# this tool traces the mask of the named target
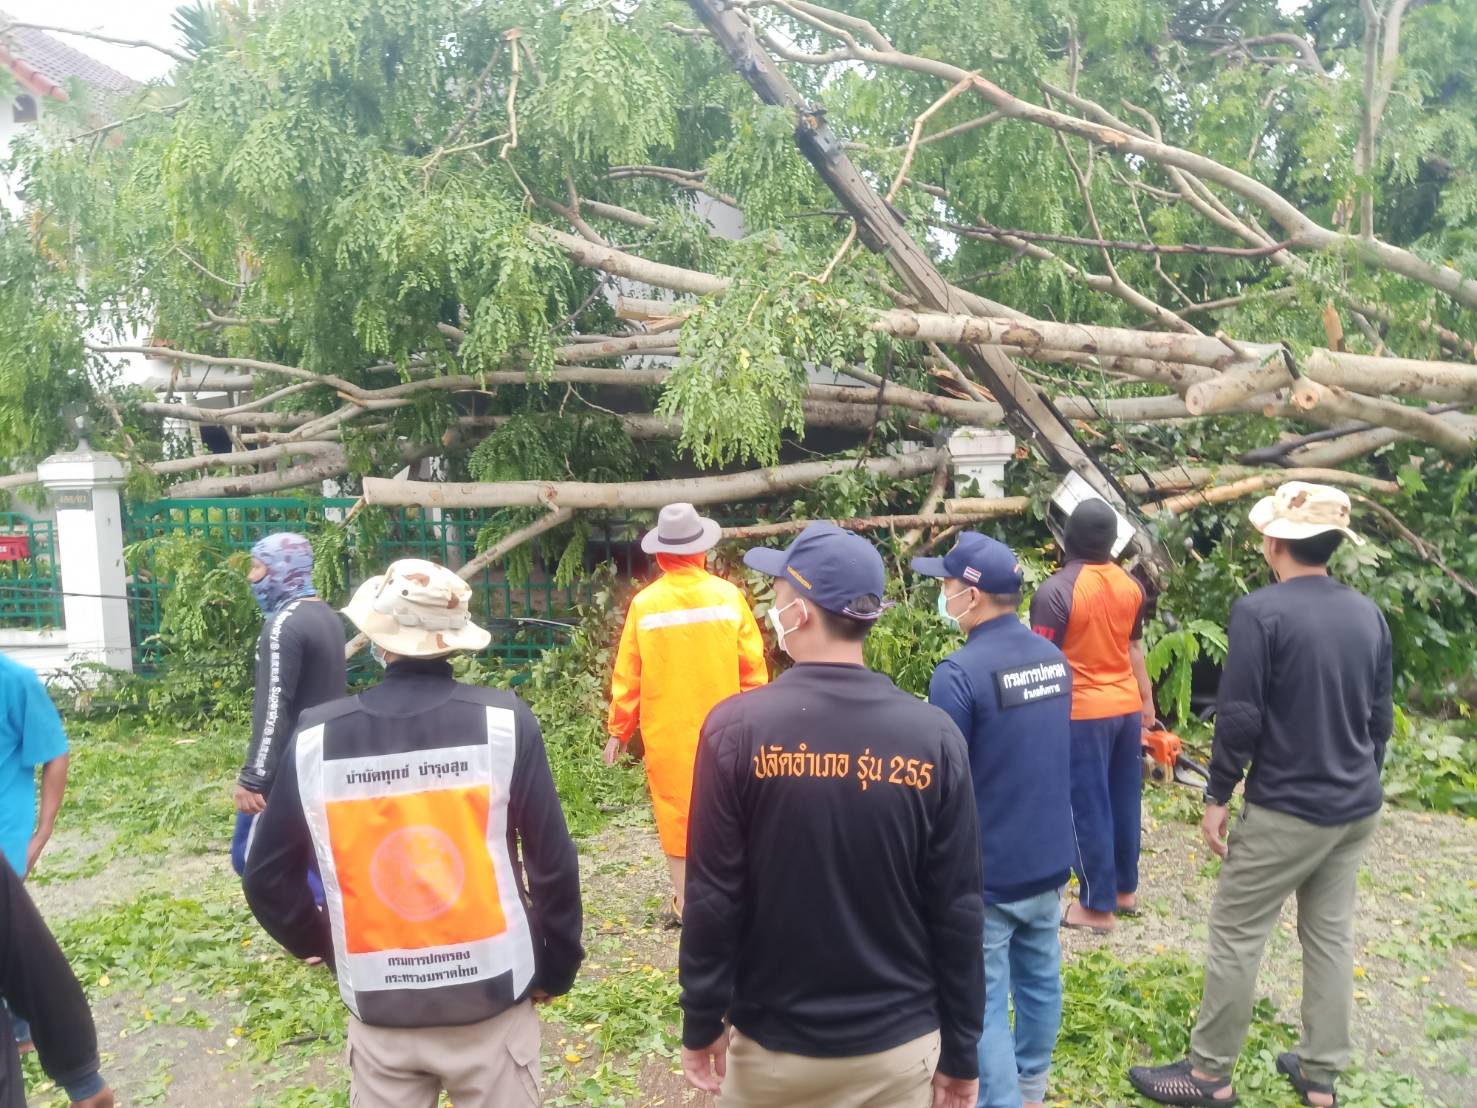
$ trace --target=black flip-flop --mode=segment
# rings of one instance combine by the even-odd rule
[[[1302,1104],[1317,1108],[1324,1108],[1309,1099],[1308,1094],[1313,1092],[1327,1094],[1332,1098],[1332,1106],[1337,1106],[1338,1100],[1334,1086],[1310,1081],[1304,1075],[1299,1057],[1294,1052],[1285,1052],[1277,1056],[1276,1067],[1288,1080],[1300,1097]]]
[[[1219,1098],[1213,1094],[1231,1084],[1229,1080],[1207,1080],[1194,1077],[1189,1059],[1180,1062],[1160,1067],[1135,1066],[1129,1069],[1129,1081],[1140,1094],[1157,1103],[1195,1108],[1228,1108],[1239,1103],[1234,1091],[1229,1097]]]
[[[1071,922],[1068,918],[1071,902],[1063,910],[1059,924],[1060,928],[1086,931],[1095,934],[1105,936],[1111,934],[1112,929],[1091,924]]]

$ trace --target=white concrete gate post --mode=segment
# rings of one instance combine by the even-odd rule
[[[126,595],[127,575],[123,555],[123,524],[120,494],[126,470],[116,456],[91,450],[84,443],[76,452],[53,455],[38,466],[38,478],[46,488],[57,518],[56,545],[63,593],[68,652],[73,659],[98,663],[120,670],[133,670],[129,617]]]
[[[977,482],[980,497],[993,499],[1003,496],[1006,464],[1014,457],[1016,443],[1012,433],[997,428],[961,427],[950,436],[948,444],[954,480],[954,496],[964,496],[971,481]]]

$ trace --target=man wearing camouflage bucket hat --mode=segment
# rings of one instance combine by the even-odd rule
[[[1296,894],[1303,961],[1302,1040],[1295,1050],[1278,1056],[1277,1065],[1306,1105],[1335,1105],[1334,1080],[1350,1059],[1350,1021],[1353,999],[1353,924],[1358,866],[1376,827],[1382,800],[1380,774],[1393,723],[1391,634],[1374,603],[1328,576],[1327,563],[1344,538],[1363,544],[1350,525],[1350,498],[1333,487],[1289,481],[1255,505],[1249,516],[1277,582],[1241,598],[1230,609],[1229,650],[1220,686],[1203,832],[1210,850],[1224,860],[1211,910],[1204,994],[1188,1058],[1167,1067],[1133,1067],[1129,1079],[1147,1098],[1170,1105],[1217,1105],[1235,1103],[1230,1077],[1248,1030],[1262,951],[1288,897]],[[1227,844],[1228,803],[1249,762],[1242,808]]]
[[[451,654],[484,649],[491,636],[470,618],[471,588],[450,570],[430,562],[406,558],[361,586],[344,612],[369,639],[386,675],[379,685],[304,713],[282,763],[271,803],[260,822],[243,878],[247,899],[261,925],[292,954],[333,964],[350,1018],[349,1036],[353,1102],[366,1108],[433,1108],[443,1088],[459,1108],[539,1104],[539,1026],[532,1004],[569,991],[583,956],[578,864],[551,775],[537,719],[511,691],[462,685],[453,678]],[[320,913],[303,885],[303,874],[316,856],[327,902]]]

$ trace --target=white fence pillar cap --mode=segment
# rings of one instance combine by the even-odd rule
[[[90,450],[53,454],[38,465],[37,472],[40,483],[49,488],[67,489],[84,488],[119,488],[124,482],[127,473],[122,462],[112,454]]]

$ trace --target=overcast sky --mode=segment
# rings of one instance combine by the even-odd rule
[[[17,20],[97,32],[123,38],[154,41],[166,46],[177,47],[177,34],[172,26],[173,13],[181,0],[0,0],[0,10]],[[152,50],[121,47],[81,38],[65,38],[69,44],[135,79],[145,81],[165,75],[174,63],[166,56]]]

